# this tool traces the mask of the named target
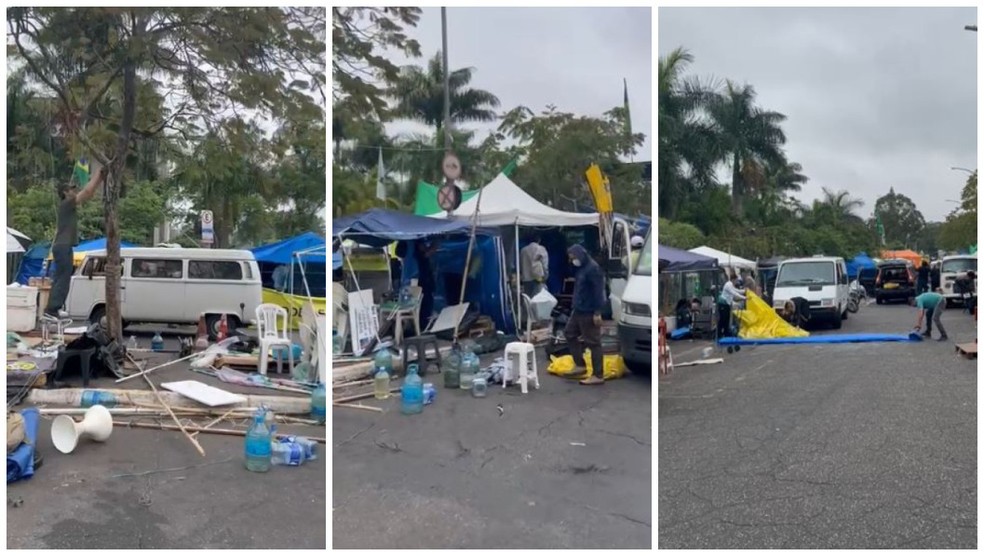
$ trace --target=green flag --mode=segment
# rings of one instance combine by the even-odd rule
[[[624,107],[626,114],[626,134],[631,137],[632,133],[632,129],[630,112],[629,99],[627,91],[627,80],[623,77],[624,93]]]
[[[73,178],[78,182],[79,186],[84,186],[89,183],[90,175],[90,167],[88,161],[84,156],[76,161],[73,171]]]
[[[883,225],[879,215],[876,219],[876,229],[880,240],[882,245],[886,244],[885,243],[885,233]]]
[[[518,162],[518,156],[508,163],[501,171],[501,173],[508,177],[517,168]]]

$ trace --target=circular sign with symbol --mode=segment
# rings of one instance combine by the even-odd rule
[[[201,220],[203,224],[211,224],[213,221],[213,215],[212,211],[208,210],[204,210],[201,214]]]
[[[442,170],[445,177],[450,180],[457,180],[461,175],[461,165],[459,159],[452,153],[447,153],[442,162]]]
[[[452,211],[456,209],[460,206],[462,198],[461,190],[452,182],[450,180],[438,190],[437,197],[438,204],[444,211]]]

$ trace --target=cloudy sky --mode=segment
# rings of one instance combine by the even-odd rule
[[[501,113],[523,104],[538,113],[552,103],[562,111],[597,117],[623,102],[623,78],[627,79],[633,131],[646,134],[647,139],[636,155],[635,160],[651,160],[653,62],[652,57],[652,17],[650,8],[447,8],[449,65],[452,69],[475,67],[471,86],[492,92],[501,100]],[[421,44],[421,58],[409,61],[398,52],[389,56],[402,65],[412,63],[422,66],[442,48],[440,8],[424,8],[419,23],[407,33]],[[386,125],[389,133],[420,132],[429,130],[425,126],[404,122]],[[475,140],[483,140],[498,124],[466,124],[468,128],[480,130]]]
[[[927,220],[942,220],[956,205],[946,199],[958,200],[967,175],[950,167],[976,168],[976,65],[977,33],[963,30],[965,25],[978,23],[975,8],[824,8],[659,8],[658,50],[660,57],[682,45],[696,57],[690,71],[702,77],[726,78],[755,86],[760,106],[786,114],[787,153],[791,160],[801,163],[810,181],[798,197],[806,202],[820,196],[822,186],[836,191],[846,189],[866,201],[860,215],[870,216],[876,199],[894,186],[896,191],[911,197]]]

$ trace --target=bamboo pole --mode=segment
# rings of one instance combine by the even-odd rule
[[[186,431],[184,426],[164,400],[161,397],[156,387],[146,374],[141,375],[151,388],[158,400],[165,408],[181,431],[195,447],[202,457],[206,456],[205,452],[197,440]]]
[[[208,424],[204,425],[203,429],[207,429],[226,418],[235,411],[234,409],[228,411],[224,414],[220,416],[208,423]],[[198,436],[202,431],[197,431],[190,435],[194,438]]]
[[[32,390],[27,397],[28,402],[37,405],[50,405],[80,407],[82,393],[86,390],[92,390],[115,395],[118,400],[134,405],[138,403],[153,403],[157,400],[153,392],[142,390],[108,389],[74,389],[67,388],[58,390],[36,389]],[[240,394],[245,398],[244,402],[214,409],[214,411],[223,411],[234,408],[239,409],[257,408],[263,406],[276,413],[291,414],[309,414],[311,409],[309,398],[282,396],[271,396],[251,394]],[[208,410],[209,408],[177,393],[160,391],[159,395],[164,398],[172,408],[190,408]]]
[[[132,375],[127,376],[116,380],[115,383],[120,383],[140,376],[144,376],[153,371],[172,365],[176,363],[198,357],[202,355],[201,353],[194,353],[194,354],[181,358],[173,360],[168,362],[151,368]]]
[[[124,427],[145,428],[157,430],[169,430],[176,431],[181,429],[172,425],[131,422],[114,421],[114,425]],[[195,432],[202,432],[211,434],[246,437],[247,431],[236,430],[232,429],[205,429],[201,427],[186,427],[186,429]],[[325,444],[326,438],[310,437],[305,437],[312,441]],[[275,434],[279,438],[297,435],[281,434]]]
[[[343,403],[360,400],[374,396],[374,391],[365,393],[333,399],[333,404]],[[395,393],[400,391],[399,387],[390,389],[389,393]]]
[[[349,404],[333,402],[333,406],[365,410],[374,412],[383,413],[384,411],[383,409],[376,407],[359,404]]]

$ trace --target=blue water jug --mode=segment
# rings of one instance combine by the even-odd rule
[[[401,413],[407,415],[421,413],[423,409],[424,403],[423,383],[418,374],[418,364],[410,364],[401,389]]]
[[[260,408],[254,415],[252,424],[247,432],[245,439],[245,446],[246,468],[251,471],[258,472],[265,472],[270,470],[272,450],[271,446],[272,438],[272,433],[266,422],[266,408]]]
[[[118,403],[116,396],[110,392],[95,390],[83,390],[81,398],[81,407],[86,408],[96,405],[101,405],[108,408],[111,407],[115,407]]]
[[[320,423],[326,422],[326,387],[324,383],[318,383],[317,387],[312,391],[311,404],[311,412],[312,418]]]
[[[159,352],[164,350],[164,341],[160,332],[157,332],[153,338],[151,343],[151,347],[152,351]]]

